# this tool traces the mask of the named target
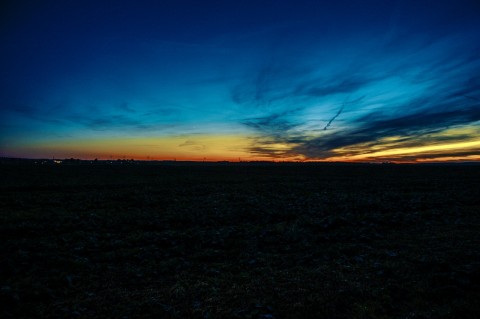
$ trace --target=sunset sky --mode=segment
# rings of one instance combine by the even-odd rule
[[[35,158],[125,158],[169,160],[294,160],[423,162],[428,161],[480,161],[480,1],[312,1],[228,1],[122,1],[11,1],[2,2],[0,12],[0,156]]]

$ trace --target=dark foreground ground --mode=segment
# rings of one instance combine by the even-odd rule
[[[217,166],[67,165],[62,166],[0,165],[0,318],[45,317],[84,318],[428,318],[480,318],[480,166],[317,165],[230,165]]]

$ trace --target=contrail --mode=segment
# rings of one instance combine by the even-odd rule
[[[331,124],[342,112],[344,108],[347,103],[354,103],[358,102],[364,98],[366,96],[363,96],[355,100],[348,102],[344,102],[339,110],[329,121],[324,128],[324,130],[328,130],[327,129]],[[347,99],[348,101],[348,98]]]
[[[342,112],[344,108],[345,104],[346,103],[343,103],[341,108],[339,110],[335,115],[335,116],[330,119],[330,120],[324,128],[324,130],[328,130],[327,129],[331,124]]]

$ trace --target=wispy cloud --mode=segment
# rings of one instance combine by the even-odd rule
[[[205,145],[195,141],[190,140],[186,140],[186,141],[178,145],[179,147],[186,148],[193,151],[201,151],[205,150],[206,146]]]
[[[403,146],[413,147],[426,143],[433,144],[444,141],[449,137],[431,135],[456,126],[476,125],[480,118],[480,76],[480,58],[467,53],[458,54],[458,50],[452,49],[441,52],[437,51],[445,40],[441,40],[422,47],[427,51],[419,53],[410,52],[411,59],[388,59],[381,51],[377,56],[378,60],[370,67],[348,68],[351,72],[340,69],[321,76],[314,70],[304,68],[305,74],[283,72],[270,68],[260,68],[250,87],[250,94],[233,100],[257,112],[259,108],[264,112],[261,116],[240,121],[259,135],[253,142],[250,151],[254,154],[273,157],[300,157],[312,159],[328,158],[336,155],[336,150],[361,144],[364,149],[356,151],[349,155],[367,152],[366,147],[378,147],[386,137],[404,136]],[[312,118],[302,116],[315,108],[324,120],[323,131],[311,127]],[[343,120],[340,126],[329,130],[334,121],[341,115]],[[360,97],[349,103],[348,98],[353,94]],[[332,103],[340,106],[332,113]],[[464,50],[473,50],[467,45]],[[350,104],[346,114],[346,103]],[[364,63],[372,61],[369,57]],[[233,92],[240,91],[237,86]],[[427,141],[423,136],[430,136]]]

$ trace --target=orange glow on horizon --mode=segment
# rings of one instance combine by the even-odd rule
[[[290,152],[296,144],[272,143],[261,146],[268,150],[269,154],[252,153],[255,139],[246,135],[190,135],[174,136],[114,138],[65,140],[60,139],[53,141],[36,141],[24,142],[13,147],[7,157],[40,158],[76,158],[88,160],[97,159],[106,160],[123,159],[146,160],[206,161],[210,162],[225,161],[235,162],[242,161],[340,162],[379,162],[410,163],[462,161],[480,161],[480,141],[477,137],[479,128],[463,127],[446,130],[437,134],[417,139],[418,145],[408,145],[402,137],[391,136],[379,140],[374,143],[357,144],[331,150],[331,156],[323,158],[307,158],[303,155]],[[430,143],[440,136],[454,137],[463,135],[472,136],[469,140],[458,139],[448,143]]]
[[[87,139],[71,141],[65,141],[25,143],[13,149],[10,156],[17,157],[40,158],[59,158],[102,159],[167,160],[188,161],[213,161],[266,160],[268,157],[254,156],[247,151],[251,141],[242,136],[227,135],[223,136],[207,135],[188,136],[133,138]]]

